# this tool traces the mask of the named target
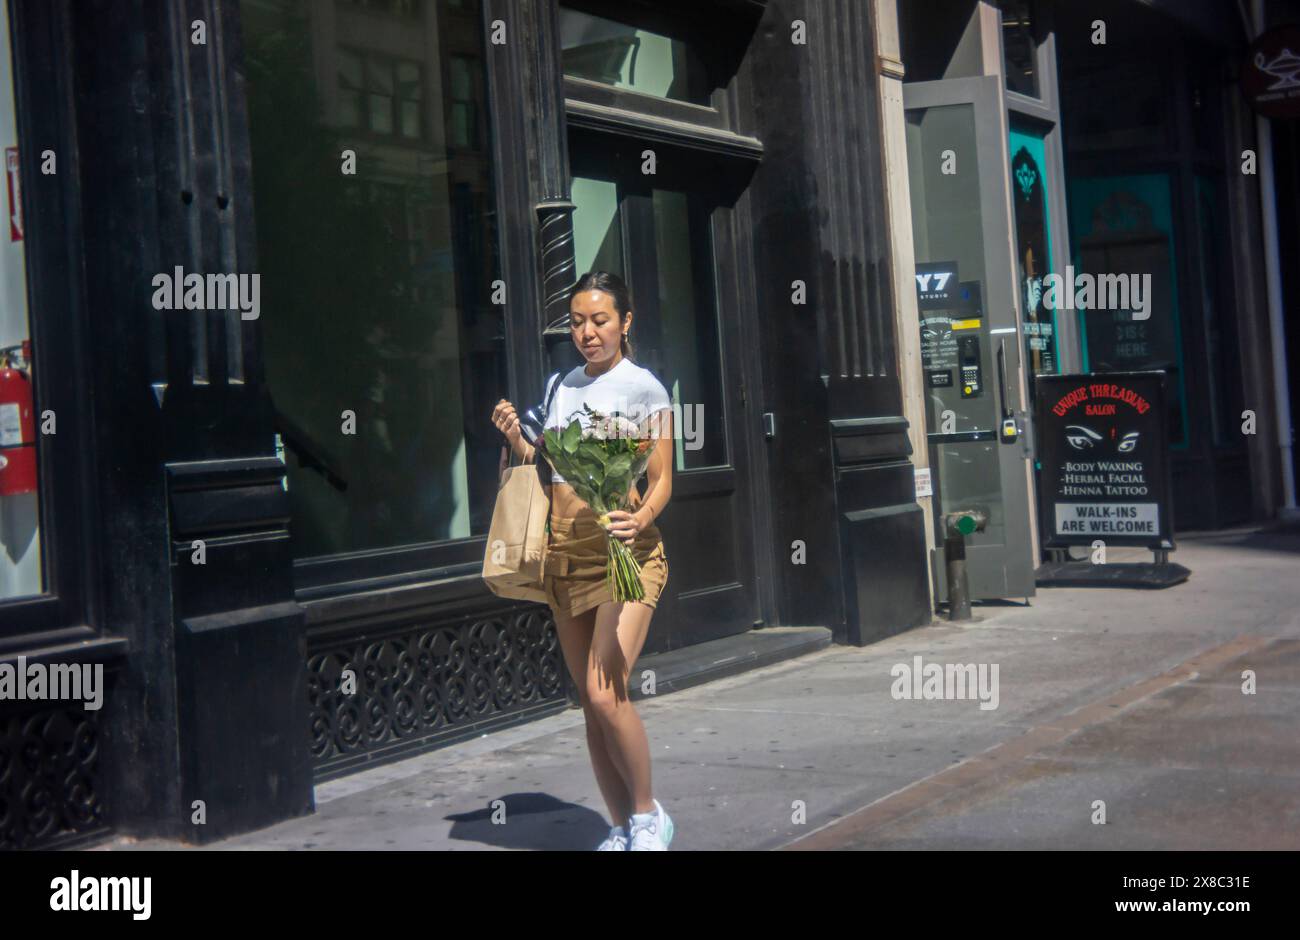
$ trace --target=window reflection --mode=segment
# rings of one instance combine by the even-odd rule
[[[479,2],[243,0],[242,8],[258,249],[265,311],[261,319],[266,371],[286,452],[295,554],[302,558],[485,534],[495,495],[501,437],[487,417],[505,385],[503,317],[487,293],[497,265],[488,141],[479,120],[484,94]]]
[[[685,408],[700,402],[704,409],[690,416],[703,446],[692,450],[681,434],[676,435],[677,465],[681,470],[727,463],[722,410],[720,355],[711,288],[712,250],[707,220],[685,193],[655,188],[652,195],[663,353],[669,375],[664,381],[674,402]]]
[[[712,277],[714,255],[707,209],[694,195],[673,189],[628,189],[615,181],[575,176],[572,183],[575,259],[576,271],[606,270],[620,275],[633,286],[633,359],[658,375],[681,415],[676,427],[676,470],[726,465],[728,460],[721,386],[722,363]],[[644,244],[630,243],[624,256],[623,231],[648,234]],[[636,295],[637,283],[653,283],[652,293]],[[654,282],[637,279],[654,270]]]
[[[708,89],[702,62],[692,49],[680,40],[629,25],[562,6],[559,13],[563,74],[659,97],[708,105]]]
[[[575,176],[572,181],[571,198],[577,209],[573,215],[576,271],[602,270],[617,274],[627,282],[628,277],[624,267],[618,192],[615,182]]]
[[[7,3],[0,6],[0,141],[7,184],[6,206],[9,218],[0,241],[0,297],[0,411],[0,600],[38,594],[44,591],[37,450],[40,421],[39,403],[35,395],[25,251],[26,224],[21,202],[23,182],[19,174],[19,141],[17,127]]]
[[[1169,441],[1172,447],[1187,447],[1186,392],[1182,376],[1181,307],[1177,290],[1175,231],[1170,177],[1166,174],[1145,174],[1128,176],[1074,177],[1069,181],[1069,209],[1075,272],[1097,278],[1103,274],[1138,272],[1150,275],[1149,308],[1144,319],[1136,319],[1132,310],[1093,308],[1079,311],[1084,342],[1085,370],[1095,372],[1163,370],[1168,374]]]
[[[1032,0],[999,0],[1002,18],[1005,81],[1008,89],[1031,97],[1039,97],[1036,65],[1037,43],[1035,36],[1034,6]]]

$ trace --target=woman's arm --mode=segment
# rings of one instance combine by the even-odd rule
[[[520,459],[521,463],[532,463],[536,455],[536,449],[521,437],[519,442],[521,447],[515,451],[516,456]]]
[[[645,496],[635,513],[643,523],[641,529],[650,526],[659,517],[671,498],[672,484],[672,471],[674,460],[673,429],[673,412],[668,408],[659,413],[659,436],[646,470],[648,486]]]

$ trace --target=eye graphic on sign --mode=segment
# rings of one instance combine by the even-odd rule
[[[1067,425],[1066,430],[1067,441],[1075,450],[1085,450],[1090,449],[1104,438],[1085,426],[1075,425]]]
[[[1122,453],[1131,452],[1136,447],[1140,433],[1137,431],[1132,431],[1124,435],[1118,446],[1118,451]]]
[[[951,322],[949,318],[935,318],[923,319],[921,326],[921,336],[924,341],[938,341],[951,335]]]

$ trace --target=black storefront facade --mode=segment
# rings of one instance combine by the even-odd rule
[[[874,7],[849,0],[608,3],[546,0],[143,2],[9,2],[35,411],[56,413],[58,430],[37,440],[43,579],[38,590],[0,603],[0,660],[101,663],[107,682],[101,710],[73,702],[0,701],[0,846],[75,845],[114,832],[208,841],[313,811],[312,783],[568,707],[567,679],[547,609],[494,598],[478,578],[502,445],[489,417],[496,399],[536,400],[546,374],[574,364],[562,291],[589,266],[621,271],[633,286],[635,358],[663,379],[683,415],[672,501],[662,520],[673,572],[644,653],[649,655],[778,625],[827,627],[837,642],[862,643],[930,620],[928,553],[903,405],[882,160]],[[158,276],[260,275],[235,304],[170,304]]]

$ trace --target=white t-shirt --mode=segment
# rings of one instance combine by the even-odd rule
[[[671,409],[672,405],[668,392],[654,374],[624,356],[613,368],[594,378],[586,373],[585,364],[577,366],[561,379],[554,393],[545,421],[545,428],[553,429],[566,427],[576,418],[585,429],[590,425],[589,416],[581,409],[584,404],[603,414],[622,414],[636,423],[663,409]],[[553,468],[551,478],[553,483],[567,482]]]

